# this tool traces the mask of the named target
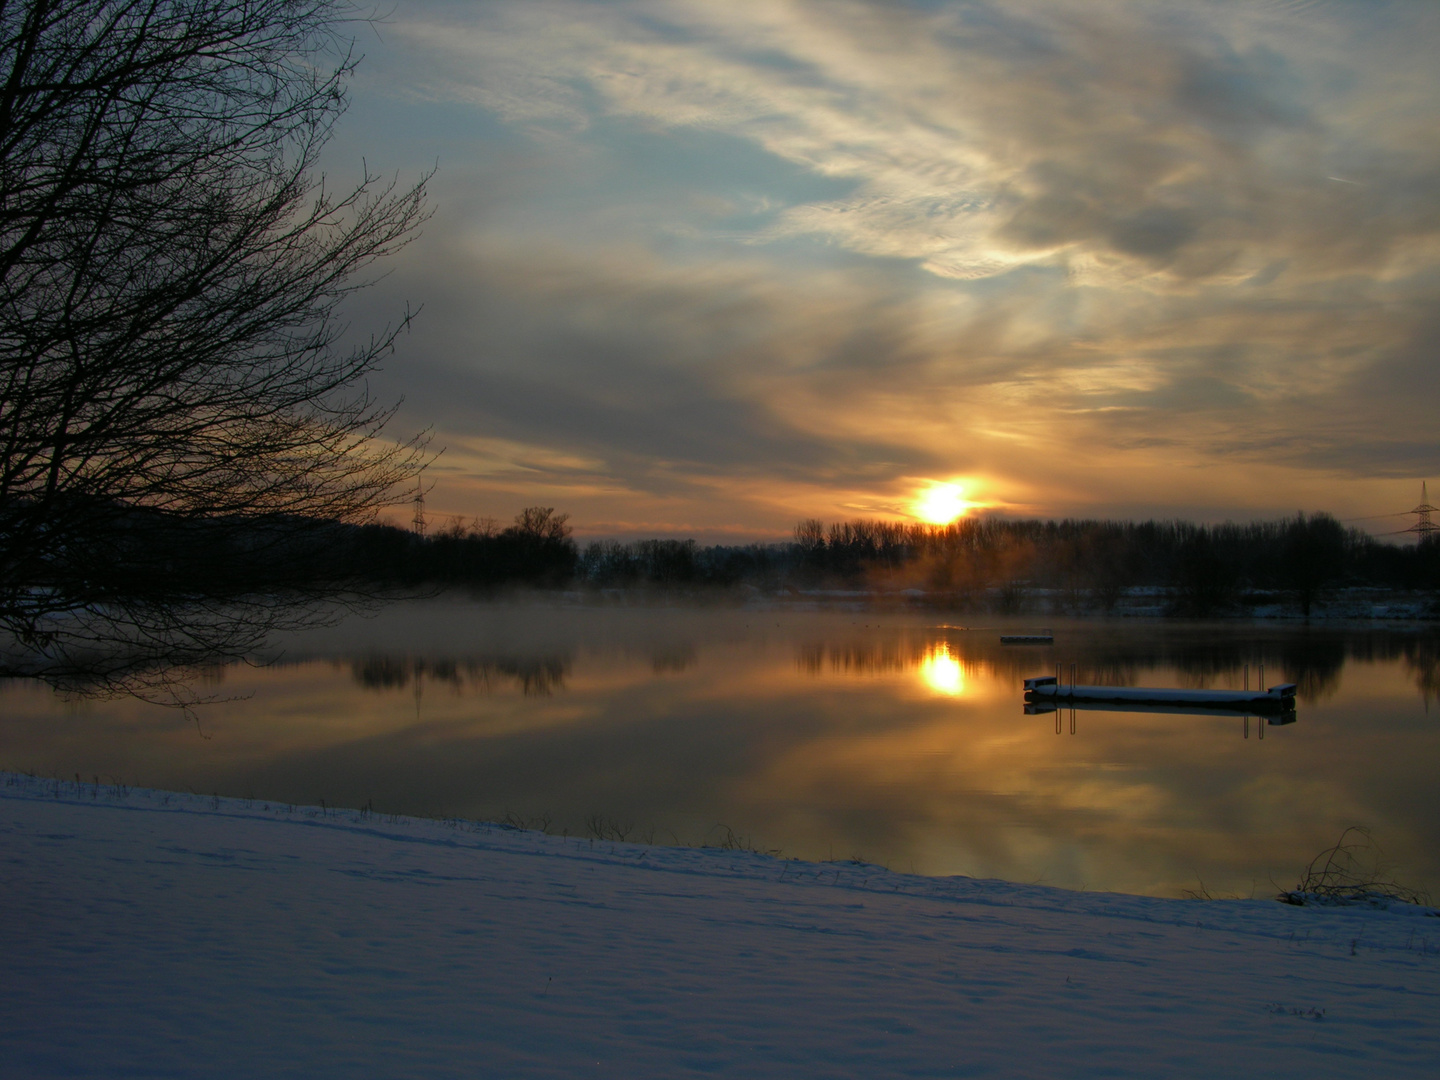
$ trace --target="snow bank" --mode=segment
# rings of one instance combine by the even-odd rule
[[[742,852],[651,847],[553,837],[495,827],[132,790],[0,775],[0,1057],[8,1077],[210,1077],[1163,1076],[1431,1077],[1440,1058],[1440,921],[1414,909],[1295,908],[1270,901],[1174,901],[956,878],[927,880],[865,865],[793,863]]]

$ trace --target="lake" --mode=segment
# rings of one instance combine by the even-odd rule
[[[999,635],[1043,624],[912,611],[879,612],[835,605],[623,606],[556,598],[506,604],[444,598],[406,602],[280,640],[262,665],[238,664],[208,672],[194,689],[213,699],[190,715],[134,700],[67,699],[36,683],[0,684],[0,767],[45,775],[285,802],[521,822],[555,832],[667,843],[734,844],[812,860],[855,858],[929,876],[955,874],[1154,895],[1269,895],[1295,884],[1306,863],[1350,826],[1367,827],[1397,881],[1440,894],[1440,637],[1433,628],[1127,620],[1053,620],[1053,646],[1002,646]],[[1074,664],[1081,683],[1239,689],[1246,680],[1299,683],[1296,722],[1280,725],[1254,718],[1092,711],[1025,714],[1020,681]]]

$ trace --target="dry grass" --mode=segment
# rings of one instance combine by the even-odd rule
[[[1381,852],[1366,829],[1352,826],[1344,831],[1336,844],[1318,854],[1310,863],[1294,889],[1281,891],[1277,898],[1282,902],[1300,906],[1314,904],[1387,906],[1393,903],[1428,905],[1428,895],[1394,880]]]

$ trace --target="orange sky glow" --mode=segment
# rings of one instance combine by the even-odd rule
[[[405,176],[437,164],[431,224],[354,303],[357,333],[424,305],[373,389],[404,400],[394,433],[430,428],[443,452],[427,472],[431,515],[508,519],[527,504],[568,511],[579,536],[685,535],[711,540],[784,538],[799,518],[948,521],[961,514],[1241,520],[1327,510],[1345,519],[1409,509],[1437,463],[1440,250],[1439,5],[1154,3],[1131,0],[761,0],[730,6],[667,0],[416,0],[397,9],[360,64],[348,113],[324,163],[338,175],[360,162]]]

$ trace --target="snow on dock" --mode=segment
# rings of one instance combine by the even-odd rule
[[[91,1077],[325,1078],[392,1077],[1121,1077],[1260,1076],[1430,1078],[1440,1057],[1440,922],[1428,908],[1291,907],[1268,900],[1167,900],[968,879],[915,877],[860,863],[797,863],[745,852],[655,847],[564,838],[493,826],[0,776],[0,1055],[6,1078]]]
[[[1023,680],[1026,703],[1058,702],[1068,706],[1073,703],[1101,703],[1158,706],[1183,706],[1253,713],[1275,713],[1293,711],[1295,707],[1296,683],[1278,684],[1264,691],[1130,687],[1094,686],[1061,683],[1056,676],[1038,676]]]

